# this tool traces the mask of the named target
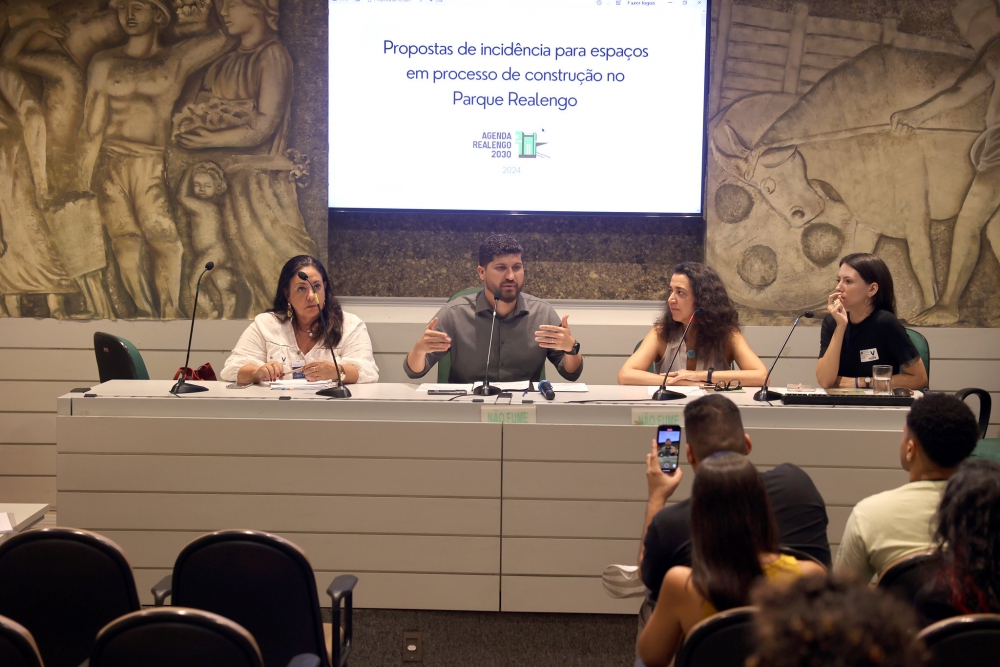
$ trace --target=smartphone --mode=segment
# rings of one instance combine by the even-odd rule
[[[657,441],[658,445],[657,450],[660,467],[663,472],[668,473],[674,472],[678,468],[681,431],[680,425],[659,425],[657,435]]]

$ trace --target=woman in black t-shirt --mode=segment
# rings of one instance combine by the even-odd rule
[[[838,273],[836,291],[828,297],[828,313],[822,322],[820,355],[816,372],[818,383],[824,388],[868,388],[872,386],[872,368],[876,365],[889,365],[893,367],[892,387],[921,389],[927,386],[927,372],[917,350],[895,315],[895,303],[892,279],[888,268],[882,259],[870,253],[855,253],[842,258]]]

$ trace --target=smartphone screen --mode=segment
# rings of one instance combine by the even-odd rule
[[[672,472],[676,470],[679,462],[679,451],[681,432],[681,427],[676,425],[662,425],[658,427],[658,435],[657,439],[658,445],[658,457],[661,470],[665,472]]]

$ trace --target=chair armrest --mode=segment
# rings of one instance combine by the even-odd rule
[[[353,575],[339,575],[326,590],[332,601],[332,609],[333,641],[331,661],[332,667],[344,667],[352,647],[352,605],[353,591],[358,581],[357,577]],[[341,607],[343,603],[343,633],[342,640],[340,639],[341,617]]]
[[[304,653],[306,654],[300,654],[293,657],[288,664],[287,667],[319,667],[321,663],[320,657],[314,654]]]
[[[166,598],[170,597],[172,594],[172,575],[167,575],[153,586],[151,589],[154,599],[154,607],[164,606]]]
[[[990,394],[984,390],[979,388],[966,388],[956,392],[953,396],[964,402],[967,397],[971,395],[975,395],[979,398],[980,404],[978,424],[979,429],[980,439],[985,438],[989,424],[992,400]]]

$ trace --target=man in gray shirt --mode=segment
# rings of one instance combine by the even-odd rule
[[[539,379],[547,357],[565,379],[573,381],[581,376],[583,362],[579,344],[568,328],[568,316],[559,317],[549,303],[520,291],[524,285],[523,248],[512,236],[495,233],[480,245],[478,273],[485,289],[477,293],[456,298],[441,309],[404,360],[404,370],[410,378],[422,378],[447,351],[451,356],[450,382],[467,384],[482,381],[486,375],[487,354],[494,308],[496,312],[489,371],[489,381],[512,382]],[[502,296],[497,302],[493,295],[499,289]]]

